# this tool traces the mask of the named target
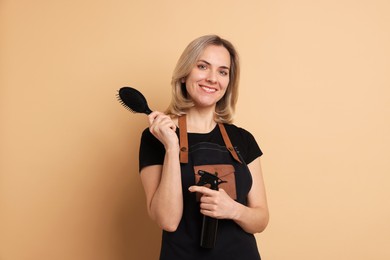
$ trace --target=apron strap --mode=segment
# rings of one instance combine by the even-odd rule
[[[183,115],[178,118],[179,132],[180,153],[179,155],[180,163],[188,163],[188,139],[187,132],[186,115]],[[230,152],[234,159],[240,163],[242,163],[237,154],[237,153],[232,144],[225,128],[223,124],[222,123],[218,123],[219,128],[223,138],[225,144],[229,152]]]
[[[186,115],[184,114],[178,118],[179,132],[179,136],[180,152],[179,156],[180,160],[180,163],[188,163],[188,139],[187,132]]]
[[[237,154],[237,153],[232,144],[225,128],[223,124],[222,123],[218,123],[219,127],[220,130],[224,141],[227,148],[233,157],[234,159],[240,163],[242,163]]]

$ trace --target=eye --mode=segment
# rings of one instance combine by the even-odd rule
[[[226,70],[221,70],[220,73],[222,76],[228,76],[229,74],[230,73]]]
[[[197,65],[198,69],[204,70],[208,68],[207,67],[205,64],[199,64]]]

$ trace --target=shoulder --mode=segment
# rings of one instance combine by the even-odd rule
[[[164,148],[163,144],[149,131],[149,128],[147,128],[143,130],[141,137],[141,141],[140,143],[141,149],[146,148],[161,150],[165,151]]]
[[[153,135],[149,130],[149,128],[148,127],[144,129],[141,136],[141,143],[144,142],[153,142],[151,143],[158,141],[158,139],[154,136]]]
[[[149,128],[146,128],[142,133],[139,151],[139,170],[146,166],[163,164],[164,159],[165,151],[164,147],[160,141],[150,133]]]
[[[245,129],[237,126],[233,124],[224,124],[224,125],[233,145],[243,156],[246,163],[248,164],[258,157],[262,155],[263,153],[258,144],[255,138],[252,133]]]
[[[154,139],[156,139],[151,133],[149,130],[149,128],[145,128],[147,129],[144,129],[141,135],[141,147],[145,145],[152,144],[157,140]]]
[[[248,139],[254,139],[254,136],[247,130],[241,127],[239,127],[233,124],[224,124],[225,127],[227,132],[228,132],[229,136],[232,135],[232,137]]]
[[[153,136],[150,132],[148,127],[144,129],[141,136],[143,137],[141,138],[148,138],[152,136]]]

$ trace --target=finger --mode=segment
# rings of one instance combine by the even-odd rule
[[[201,210],[214,211],[216,210],[216,205],[205,203],[200,203],[200,208]]]
[[[216,213],[213,211],[201,209],[200,212],[202,214],[206,216],[214,218],[218,218]]]
[[[160,121],[161,124],[173,130],[174,131],[176,130],[176,126],[170,117],[166,115],[162,115],[158,117]]]
[[[202,203],[206,203],[208,204],[213,203],[212,199],[211,198],[213,197],[205,195],[202,194],[199,200],[201,204]]]
[[[152,124],[161,113],[162,112],[156,111],[154,111],[148,115],[148,116],[149,125],[153,125]]]
[[[176,126],[172,120],[171,121],[170,128],[174,131],[176,131],[177,126]]]
[[[162,127],[166,127],[170,128],[175,131],[176,130],[176,126],[170,117],[170,116],[164,114],[160,112],[154,112],[149,115],[149,121],[150,125],[155,124],[153,125],[158,125]]]
[[[207,196],[211,196],[211,195],[216,192],[215,191],[203,186],[191,186],[190,188],[189,186],[189,191],[192,192],[198,192],[202,194]]]

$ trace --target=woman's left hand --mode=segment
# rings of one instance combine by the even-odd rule
[[[236,208],[237,202],[232,199],[223,189],[213,190],[207,187],[201,186],[192,186],[188,188],[190,192],[198,192],[202,194],[200,201],[200,212],[205,215],[211,217],[218,219],[234,219]]]

